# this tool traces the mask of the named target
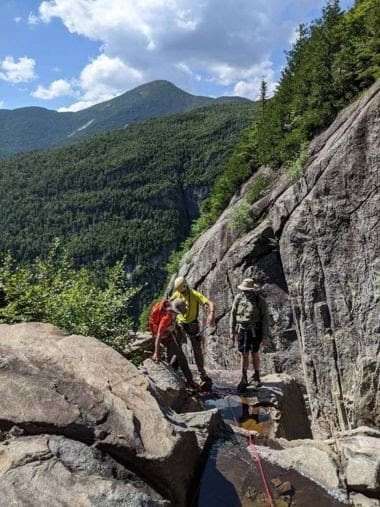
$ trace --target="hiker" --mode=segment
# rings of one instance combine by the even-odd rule
[[[154,305],[149,317],[149,328],[154,339],[154,352],[152,359],[156,362],[161,361],[161,353],[160,348],[161,342],[166,348],[169,356],[175,356],[189,387],[193,389],[198,388],[195,383],[186,358],[181,348],[177,343],[175,334],[176,316],[186,311],[186,304],[181,300],[177,300],[172,301],[164,300]]]
[[[178,277],[174,283],[174,292],[171,299],[178,299],[182,301],[186,304],[186,310],[177,316],[177,324],[182,335],[189,338],[193,349],[195,362],[201,378],[201,389],[209,391],[212,387],[212,380],[207,374],[204,365],[204,360],[202,348],[202,344],[203,338],[201,329],[198,321],[200,305],[206,306],[208,315],[206,326],[215,327],[215,304],[202,294],[189,287],[187,282],[184,277]]]
[[[232,308],[230,318],[230,336],[234,347],[237,337],[238,341],[238,349],[241,354],[241,364],[242,376],[238,388],[238,392],[244,392],[248,385],[247,373],[249,365],[249,355],[252,354],[252,359],[254,371],[251,381],[255,387],[261,387],[260,370],[260,362],[259,349],[262,341],[263,323],[263,314],[262,303],[259,294],[259,288],[251,278],[247,278],[238,286],[239,292],[235,297]]]

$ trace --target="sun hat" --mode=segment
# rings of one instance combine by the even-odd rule
[[[238,287],[239,290],[244,291],[254,291],[258,289],[259,289],[259,287],[252,278],[247,278],[243,280],[243,281]]]
[[[172,301],[169,309],[178,314],[182,314],[186,313],[187,309],[187,305],[184,300],[178,299],[174,299],[176,300]]]

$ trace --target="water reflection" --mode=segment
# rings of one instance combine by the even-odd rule
[[[246,430],[251,431],[255,431],[260,433],[269,435],[272,424],[271,416],[268,409],[260,406],[250,405],[248,400],[244,398],[241,398],[241,414],[238,419],[238,423],[240,427]]]
[[[225,439],[215,442],[209,454],[200,483],[198,492],[195,496],[192,506],[205,507],[268,507],[268,502],[264,492],[263,484],[255,463],[247,450],[247,442],[244,437],[232,435]],[[262,466],[268,479],[269,487],[274,499],[274,507],[342,507],[348,505],[336,499],[312,481],[293,470],[285,470],[281,468],[263,460]],[[205,401],[208,408],[218,408],[226,423],[269,436],[274,426],[272,407],[260,405],[257,398],[241,397],[230,392],[220,392]],[[283,486],[288,483],[291,485],[289,491],[283,492]]]
[[[265,407],[259,404],[250,398],[237,396],[237,395],[228,394],[224,397],[217,397],[206,400],[207,408],[217,408],[220,412],[223,418],[228,424],[235,425],[250,431],[255,431],[270,436],[273,425],[271,414],[270,407]]]

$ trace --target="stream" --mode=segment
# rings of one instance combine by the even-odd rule
[[[198,490],[194,495],[192,506],[205,507],[294,507],[334,507],[347,506],[343,499],[338,499],[314,482],[296,471],[283,469],[261,458],[261,463],[272,500],[265,493],[265,486],[257,464],[255,460],[248,451],[248,439],[242,435],[232,434],[215,442],[211,448],[205,465]],[[236,395],[236,390],[229,387],[217,386],[214,393],[204,400],[207,408],[217,408],[227,424],[254,431],[269,437],[273,437],[274,415],[273,408],[267,404],[257,404],[257,398]]]

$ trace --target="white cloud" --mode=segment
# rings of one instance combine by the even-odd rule
[[[273,63],[269,60],[264,60],[261,64],[253,66],[251,68],[239,73],[236,73],[236,78],[239,79],[234,86],[233,91],[236,95],[249,98],[253,100],[258,100],[261,93],[261,84],[264,79],[267,84],[267,98],[273,96],[277,83],[275,79],[275,73],[273,67]]]
[[[261,87],[262,79],[258,78],[250,81],[239,81],[234,87],[234,95],[249,98],[256,101],[260,98],[261,94]],[[273,94],[278,83],[265,80],[267,83],[267,99],[274,95]]]
[[[45,0],[40,2],[38,16],[41,22],[48,23],[57,17],[70,32],[84,36],[101,44],[101,55],[97,58],[119,59],[125,67],[149,80],[163,78],[171,80],[181,86],[190,84],[199,89],[204,79],[220,87],[217,91],[236,89],[237,93],[255,96],[260,69],[269,61],[279,61],[293,34],[293,27],[305,21],[305,13],[319,8],[326,0],[315,0],[311,10],[309,0],[228,0]],[[125,90],[129,82],[133,84],[139,80],[126,76],[124,85],[111,83],[111,77],[105,78],[106,84],[99,85],[104,81],[98,69],[99,78],[93,91],[85,89],[83,102],[92,103],[98,97],[111,96],[116,89]],[[269,89],[273,90],[276,80],[274,75],[268,77]],[[279,71],[278,67],[275,73],[277,78]]]
[[[13,83],[19,83],[31,81],[37,77],[35,73],[35,67],[36,63],[34,59],[25,56],[20,58],[16,60],[11,56],[6,56],[0,63],[0,79],[6,81]]]
[[[78,84],[81,95],[80,100],[69,106],[60,110],[63,111],[77,111],[93,105],[100,102],[108,100],[118,95],[132,87],[142,83],[144,79],[143,73],[129,66],[118,57],[111,57],[101,54],[84,68],[81,73]]]
[[[193,72],[187,64],[183,62],[178,62],[180,63],[175,64],[175,68],[176,68],[184,74],[196,80],[197,81],[201,81],[202,79],[201,75],[196,73],[197,72]]]
[[[2,100],[0,100],[0,109],[6,108],[5,107],[5,102]]]
[[[33,12],[30,12],[28,16],[28,24],[32,26],[38,25],[41,21],[40,17],[35,15]]]
[[[46,87],[39,85],[36,90],[32,92],[31,96],[44,100],[51,100],[60,97],[64,96],[73,95],[74,93],[71,83],[63,79],[53,81],[48,87]]]
[[[18,17],[14,17],[14,22],[16,23],[20,23],[22,21],[22,17],[16,16]]]

